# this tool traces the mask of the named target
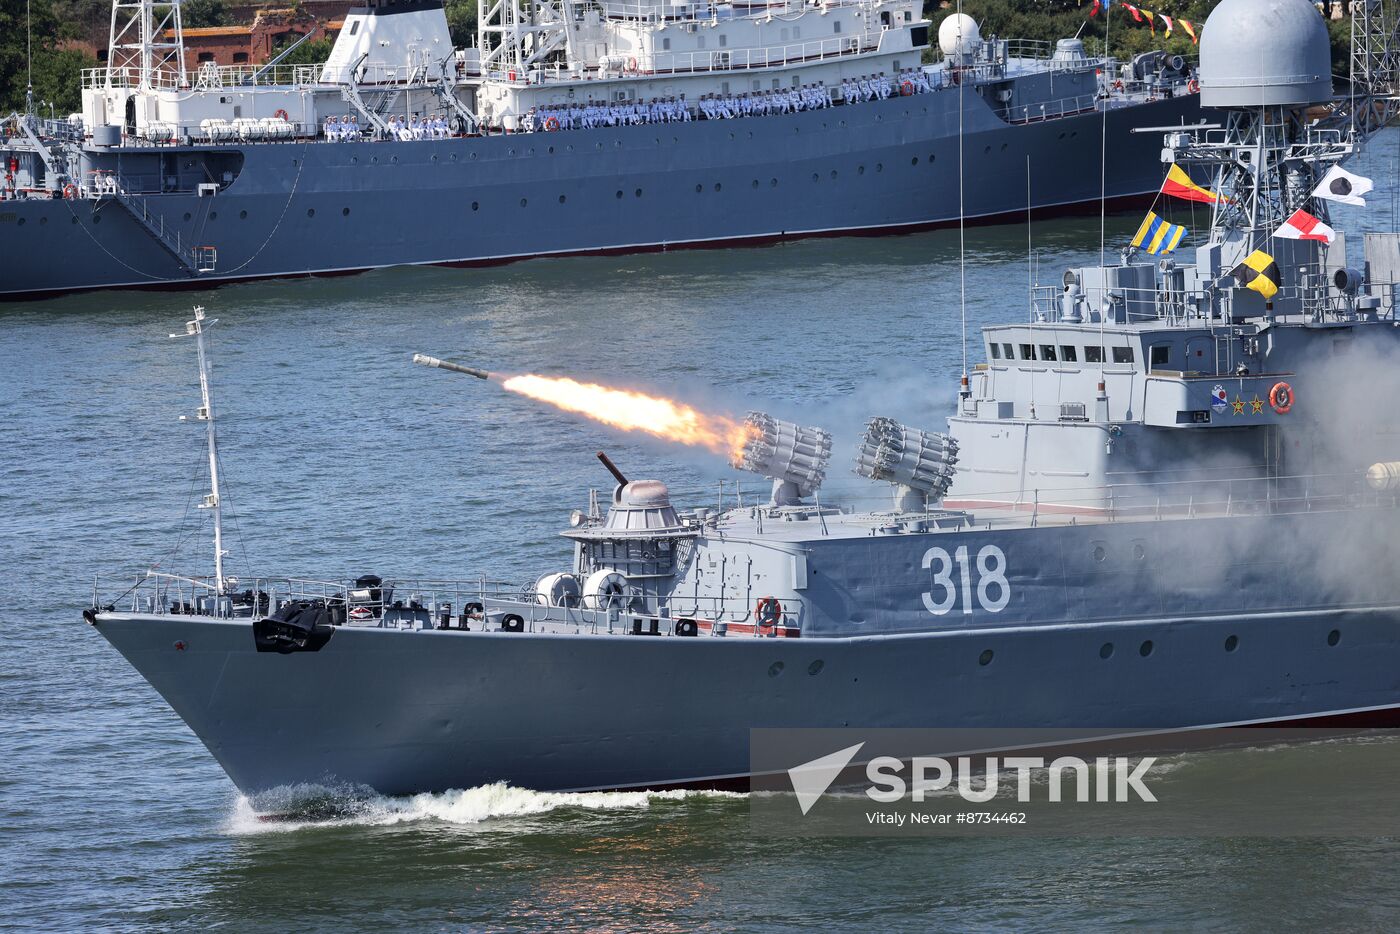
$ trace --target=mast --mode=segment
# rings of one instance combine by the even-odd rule
[[[194,418],[206,422],[210,491],[204,498],[199,508],[212,509],[214,531],[215,575],[216,593],[223,594],[225,590],[225,579],[223,571],[223,558],[225,554],[222,545],[221,501],[219,481],[216,430],[211,395],[205,340],[205,328],[215,325],[218,319],[206,319],[203,306],[196,306],[194,310],[195,318],[187,322],[185,334],[170,334],[172,338],[187,336],[195,336],[198,361],[202,404]]]

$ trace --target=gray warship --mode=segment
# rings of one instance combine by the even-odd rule
[[[922,66],[931,26],[913,0],[779,0],[754,4],[637,0],[481,3],[481,47],[454,51],[440,0],[373,0],[350,12],[325,65],[185,65],[179,2],[115,2],[107,64],[84,75],[83,110],[63,122],[13,114],[0,131],[0,300],[110,287],[197,287],[239,279],[345,273],[403,264],[480,265],[546,255],[633,252],[770,242],[811,235],[901,232],[970,220],[987,221],[1134,199],[1157,190],[1156,143],[1129,128],[1200,120],[1190,64],[1156,51],[1123,63],[1090,56],[1075,37],[1053,45],[982,37],[974,21],[958,14],[940,25],[938,63]]]
[[[399,794],[506,781],[532,789],[575,790],[721,784],[745,780],[750,728],[851,726],[1173,730],[1262,723],[1393,724],[1400,720],[1400,419],[1385,386],[1399,354],[1400,233],[1366,234],[1362,267],[1349,266],[1344,236],[1325,223],[1340,164],[1393,109],[1393,67],[1378,58],[1344,103],[1333,98],[1324,23],[1306,0],[1224,0],[1212,14],[1202,41],[1202,100],[1218,119],[1203,129],[1166,133],[1165,158],[1208,172],[1216,198],[1209,237],[1178,263],[1125,248],[1121,263],[1068,269],[1057,286],[1034,290],[1031,319],[983,329],[984,360],[965,376],[945,432],[871,418],[856,452],[853,470],[890,498],[861,511],[820,496],[833,456],[830,433],[753,412],[738,425],[732,463],[773,480],[769,501],[678,509],[663,481],[628,478],[605,459],[617,483],[570,517],[571,560],[519,585],[476,581],[227,579],[217,539],[212,579],[148,572],[117,602],[98,597],[84,617],[161,693],[245,793],[329,780]],[[500,375],[422,355],[416,362],[494,382]],[[1301,210],[1316,221],[1299,240],[1280,232]],[[216,463],[208,380],[202,380],[212,468]],[[203,355],[203,313],[188,325]],[[219,514],[217,471],[206,504]],[[251,716],[252,707],[296,716]]]

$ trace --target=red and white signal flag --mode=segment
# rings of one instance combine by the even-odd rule
[[[1289,216],[1274,234],[1275,237],[1290,239],[1314,240],[1330,244],[1334,241],[1336,235],[1334,229],[1322,222],[1316,217],[1300,209]]]

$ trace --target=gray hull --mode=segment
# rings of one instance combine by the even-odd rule
[[[102,613],[96,627],[172,705],[246,793],[302,782],[350,782],[391,794],[439,790],[501,780],[536,789],[584,789],[725,782],[747,771],[749,729],[765,727],[968,727],[1154,729],[1344,717],[1386,722],[1400,707],[1400,587],[1387,510],[1278,517],[1200,520],[896,536],[811,550],[810,614],[801,638],[686,638],[339,628],[321,651],[292,654],[257,653],[248,622],[124,613]],[[931,632],[923,595],[931,585],[918,557],[930,544],[1004,547],[1012,597],[1004,613],[950,614]],[[1304,543],[1282,562],[1279,543]],[[820,635],[844,624],[847,635]]]
[[[86,168],[116,170],[131,189],[157,190],[175,178],[181,192],[130,196],[168,240],[217,248],[216,271],[199,275],[186,266],[118,199],[19,201],[0,209],[0,254],[10,258],[0,279],[0,295],[12,298],[92,288],[191,285],[251,278],[344,272],[402,264],[482,264],[542,255],[633,251],[765,241],[839,232],[897,232],[952,223],[960,216],[957,92],[950,91],[809,112],[742,119],[433,141],[275,144],[85,152]],[[1005,123],[978,97],[967,94],[963,152],[965,216],[975,220],[1025,216],[1028,156],[1031,203],[1043,211],[1099,202],[1103,119],[1097,112],[1018,126]],[[1198,98],[1192,95],[1117,109],[1108,115],[1106,197],[1128,199],[1156,191],[1161,182],[1160,137],[1130,128],[1198,120]],[[191,194],[214,159],[237,174],[232,184],[212,198]]]

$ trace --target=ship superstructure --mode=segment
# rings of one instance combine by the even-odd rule
[[[942,21],[935,64],[923,65],[931,27],[913,0],[831,0],[751,5],[595,2],[481,4],[481,48],[453,49],[443,9],[436,0],[378,0],[351,11],[323,65],[188,66],[182,53],[179,3],[117,2],[107,65],[84,74],[83,111],[60,123],[17,114],[5,123],[0,250],[19,259],[0,274],[0,297],[110,286],[190,285],[231,279],[353,271],[399,264],[479,264],[550,254],[629,251],[764,241],[824,233],[897,231],[1013,215],[1144,195],[1155,187],[1155,142],[1128,132],[1133,125],[1188,123],[1199,118],[1189,62],[1152,52],[1123,65],[1090,55],[1076,38],[1049,45],[983,37],[972,19],[958,15]]]
[[[1305,0],[1270,0],[1268,57],[1241,55],[1266,44],[1246,0],[1224,0],[1203,43],[1203,94],[1220,121],[1198,131],[1167,133],[1165,156],[1208,172],[1220,205],[1193,262],[1146,261],[1129,250],[1122,262],[1068,270],[1060,284],[1035,296],[1030,320],[983,330],[987,361],[969,374],[946,433],[872,418],[854,454],[853,471],[875,483],[863,503],[820,494],[835,458],[829,432],[754,413],[741,424],[733,466],[772,478],[767,500],[678,509],[662,481],[629,479],[605,458],[616,482],[605,508],[596,494],[564,533],[574,556],[523,585],[387,580],[194,579],[152,573],[121,599],[84,614],[172,704],[245,792],[326,779],[404,793],[504,780],[542,789],[652,787],[742,779],[751,727],[924,726],[1170,730],[1264,722],[1393,723],[1400,714],[1400,539],[1400,423],[1385,386],[1400,350],[1395,303],[1400,233],[1367,235],[1364,268],[1351,267],[1343,240],[1291,239],[1279,231],[1301,209],[1322,223],[1333,187],[1318,188],[1364,136],[1353,116],[1315,108],[1329,99],[1326,30]],[[252,703],[299,714],[284,723],[246,715]],[[494,374],[421,356],[417,361],[490,381]]]

